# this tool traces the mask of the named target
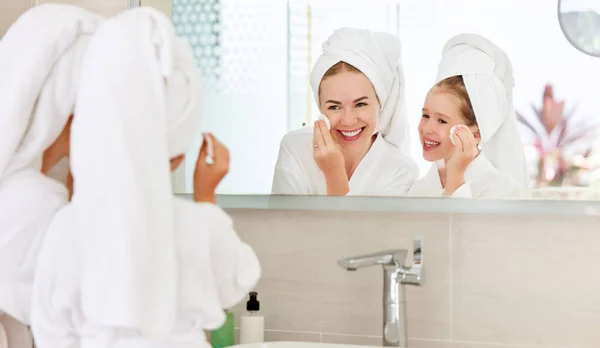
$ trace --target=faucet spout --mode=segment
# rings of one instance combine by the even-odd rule
[[[417,236],[414,242],[413,260],[410,266],[405,266],[408,251],[403,249],[388,250],[339,260],[338,264],[343,268],[350,271],[355,271],[362,268],[380,265],[383,269],[383,310],[383,346],[390,347],[408,347],[405,292],[404,285],[422,285],[424,273],[423,262],[423,237]]]
[[[344,259],[338,261],[339,265],[347,270],[357,270],[361,268],[369,267],[379,265],[384,266],[388,265],[395,266],[402,266],[405,261],[407,253],[407,250],[401,249],[396,249],[363,255]]]

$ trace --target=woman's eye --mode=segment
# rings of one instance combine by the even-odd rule
[[[327,108],[330,110],[338,110],[339,108],[339,106],[337,105],[332,105]]]

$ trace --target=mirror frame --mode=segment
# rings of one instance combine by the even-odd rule
[[[252,195],[217,195],[217,205],[224,209],[284,210],[323,211],[381,212],[394,213],[479,214],[536,215],[587,216],[600,216],[600,201],[572,200],[502,200],[480,199],[440,198],[390,197],[381,197],[353,196],[347,197],[313,196]],[[175,193],[175,196],[190,200],[194,199],[193,195],[186,193]]]

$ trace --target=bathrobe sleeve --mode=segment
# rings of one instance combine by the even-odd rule
[[[396,170],[389,172],[390,177],[387,183],[375,191],[370,194],[374,196],[405,196],[416,180],[418,176],[418,169],[415,163],[410,158],[406,157],[403,161],[404,165],[398,166]],[[374,184],[378,182],[383,182],[386,180],[382,177],[375,177],[370,184]],[[381,170],[381,175],[385,175],[385,171]]]
[[[272,194],[293,195],[306,195],[310,194],[308,179],[302,165],[303,156],[301,156],[299,147],[305,145],[300,141],[298,133],[293,132],[287,134],[281,141],[279,153],[275,168],[272,187]],[[311,157],[309,160],[315,161]]]
[[[261,275],[261,268],[257,257],[252,249],[240,239],[234,229],[232,219],[218,206],[208,203],[199,203],[181,200],[176,198],[175,204],[177,221],[179,248],[181,254],[179,258],[184,262],[180,265],[188,269],[181,271],[184,281],[180,290],[184,292],[184,307],[188,307],[190,303],[197,303],[197,307],[202,307],[206,317],[205,321],[210,326],[217,316],[213,314],[216,308],[204,301],[210,301],[214,295],[220,311],[230,308],[243,299],[256,285]],[[199,278],[186,284],[186,280],[191,277]],[[187,277],[187,270],[196,273]],[[191,286],[187,284],[198,284]]]

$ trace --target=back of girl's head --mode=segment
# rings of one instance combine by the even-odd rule
[[[453,95],[459,100],[460,104],[460,110],[462,115],[466,121],[466,126],[473,126],[477,125],[477,121],[475,115],[471,101],[469,97],[468,92],[465,85],[463,77],[461,75],[457,75],[442,80],[433,87],[439,90],[440,92],[449,93]]]

